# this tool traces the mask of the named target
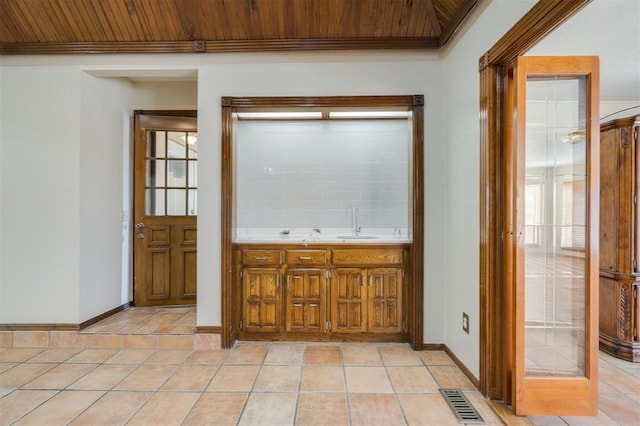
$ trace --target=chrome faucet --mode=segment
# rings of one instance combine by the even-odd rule
[[[352,219],[353,235],[355,236],[359,236],[361,229],[360,219],[359,208],[357,205],[353,205],[352,208]]]

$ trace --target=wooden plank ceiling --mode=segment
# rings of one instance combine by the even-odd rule
[[[338,49],[438,49],[446,44],[478,0],[0,0],[0,54],[103,53],[162,53]]]

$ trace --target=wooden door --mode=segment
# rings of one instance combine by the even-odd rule
[[[366,301],[367,287],[365,285],[366,278],[365,271],[360,268],[338,268],[333,271],[331,279],[331,299],[332,303],[331,310],[332,331],[344,333],[358,333],[366,331],[367,304]]]
[[[243,304],[243,319],[242,330],[249,332],[277,332],[281,331],[281,299],[280,288],[281,272],[279,268],[246,268],[242,270]]]
[[[307,332],[324,332],[326,320],[326,270],[322,269],[292,269],[287,272],[286,279],[287,286],[286,293],[286,331]]]
[[[381,333],[398,332],[403,332],[402,293],[402,270],[397,268],[375,268],[367,271],[368,279],[368,331]]]
[[[134,221],[134,302],[136,306],[182,305],[196,303],[197,277],[197,163],[198,152],[196,115],[194,111],[168,113],[136,111],[134,127]]]
[[[598,329],[598,235],[599,185],[598,59],[593,57],[520,57],[509,81],[515,110],[507,111],[507,117],[514,120],[513,132],[508,139],[510,156],[508,165],[513,204],[512,229],[506,229],[507,241],[511,246],[512,275],[505,280],[512,286],[513,338],[512,379],[512,399],[515,413],[519,415],[597,415]]]

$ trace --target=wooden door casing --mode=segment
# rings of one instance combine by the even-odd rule
[[[176,161],[166,151],[158,157],[150,153],[148,134],[155,132],[184,132],[195,133],[197,129],[195,111],[136,111],[134,123],[134,216],[135,220],[134,233],[134,305],[139,306],[157,306],[195,304],[197,291],[197,217],[194,210],[187,215],[174,215],[149,213],[147,202],[147,192],[154,186],[149,184],[147,167],[157,159],[161,161]],[[185,154],[185,167],[187,162],[196,163],[197,159],[189,157]],[[166,181],[162,184],[165,191],[170,187]],[[195,188],[189,188],[195,195]],[[196,182],[196,175],[191,178]]]
[[[276,332],[281,331],[282,320],[281,309],[281,297],[280,290],[281,270],[278,268],[245,268],[242,272],[243,302],[243,330],[250,332]]]
[[[327,309],[326,302],[327,293],[326,282],[326,269],[291,269],[287,271],[286,278],[287,287],[286,292],[286,332],[325,332],[326,314]]]

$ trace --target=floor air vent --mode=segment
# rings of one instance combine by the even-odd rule
[[[485,422],[473,406],[467,399],[461,390],[457,389],[438,389],[451,408],[460,423],[469,424],[484,424]]]

